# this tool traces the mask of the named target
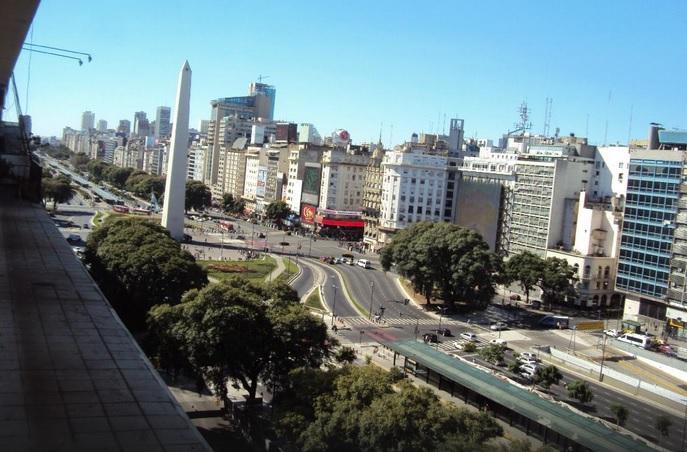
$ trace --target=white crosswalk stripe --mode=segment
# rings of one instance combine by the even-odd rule
[[[380,322],[376,323],[363,317],[340,317],[344,322],[353,325],[376,326],[381,326],[414,325],[418,324],[421,326],[438,326],[439,322],[437,319],[421,319],[417,320],[409,318],[383,318]],[[463,324],[457,321],[452,320],[442,319],[441,324],[443,326],[458,326]]]

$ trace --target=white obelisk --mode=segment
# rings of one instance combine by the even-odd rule
[[[167,228],[172,238],[178,241],[182,241],[184,236],[185,188],[186,183],[187,163],[189,112],[191,77],[191,70],[187,60],[183,66],[179,75],[174,122],[172,132],[170,151],[168,157],[168,161],[162,220],[162,226]]]

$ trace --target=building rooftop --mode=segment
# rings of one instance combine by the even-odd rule
[[[42,207],[15,199],[7,186],[0,186],[0,379],[0,431],[2,450],[101,451],[207,451],[211,450],[172,395]]]

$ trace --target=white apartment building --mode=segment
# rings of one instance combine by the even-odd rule
[[[319,202],[320,185],[321,175],[321,161],[324,148],[312,147],[308,145],[289,145],[288,166],[286,187],[283,189],[282,198],[289,206],[292,211],[301,213],[302,205],[307,204],[316,208]]]
[[[444,207],[446,203],[446,189],[448,177],[448,157],[426,153],[424,148],[413,147],[402,149],[397,146],[394,151],[386,152],[382,162],[383,173],[379,243],[382,245],[387,242],[392,234],[405,227],[419,221],[442,221],[444,217]]]
[[[201,142],[194,142],[188,150],[187,173],[187,180],[193,180],[202,181],[205,173],[205,165],[208,160],[209,154],[209,148],[203,139]]]
[[[369,160],[369,153],[365,152],[337,149],[332,149],[325,152],[322,157],[322,172],[320,188],[319,207],[325,209],[348,211],[361,211],[363,206],[365,174]]]

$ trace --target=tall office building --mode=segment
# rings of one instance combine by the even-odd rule
[[[131,123],[129,120],[123,119],[119,121],[119,126],[118,124],[117,132],[123,134],[128,137],[130,135],[131,131]]]
[[[264,119],[270,121],[274,119],[274,113],[276,94],[276,89],[274,86],[256,82],[252,82],[249,86],[249,96],[255,97],[256,101],[256,116]]]
[[[668,304],[666,298],[669,288],[678,295],[675,305],[683,308],[682,314],[673,317],[687,319],[687,315],[684,311],[684,277],[687,248],[682,240],[687,238],[687,216],[678,217],[678,205],[687,203],[687,198],[681,199],[681,192],[684,188],[684,177],[685,153],[680,151],[652,150],[639,150],[631,154],[616,284],[618,290],[625,292],[625,317],[642,322],[666,319]],[[674,268],[671,276],[671,260],[674,256]],[[672,243],[677,236],[680,240]]]
[[[106,120],[102,119],[97,121],[97,131],[100,132],[104,132],[107,130],[107,126],[108,124]]]
[[[83,131],[87,131],[94,128],[95,122],[95,115],[93,112],[89,111],[85,111],[82,115],[81,124],[81,130]]]
[[[138,136],[147,136],[147,129],[149,128],[149,124],[147,119],[147,115],[144,111],[140,111],[135,113],[134,117],[132,134]],[[146,133],[143,135],[141,135],[141,129],[140,131],[142,125],[144,125],[144,129],[146,129]]]
[[[170,137],[171,132],[170,117],[171,111],[170,107],[160,106],[157,107],[155,124],[155,131],[154,135],[156,140],[164,139]]]

